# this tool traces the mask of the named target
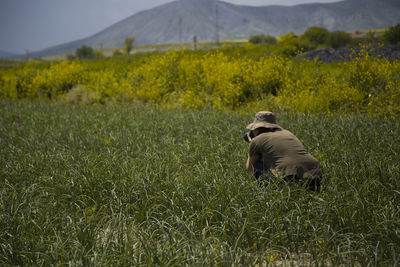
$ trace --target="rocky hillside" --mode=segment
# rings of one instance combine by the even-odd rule
[[[252,7],[248,6],[239,6],[216,0],[177,0],[158,7],[135,14],[90,37],[47,49],[38,53],[34,53],[33,56],[40,57],[70,52],[83,45],[111,47],[122,45],[125,38],[129,36],[134,36],[136,45],[166,43],[192,42],[194,36],[200,41],[246,39],[251,35],[260,33],[277,36],[291,32],[298,34],[302,33],[311,26],[321,26],[331,31],[336,30],[352,31],[358,30],[386,28],[400,22],[400,0],[345,0],[340,2],[325,4],[306,4],[289,7],[279,6]]]

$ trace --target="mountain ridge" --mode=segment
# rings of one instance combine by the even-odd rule
[[[276,5],[257,7],[241,5],[236,5],[217,0],[176,0],[157,7],[139,12],[120,21],[89,37],[56,46],[37,52],[32,53],[32,57],[42,57],[70,52],[83,45],[113,47],[122,45],[126,37],[135,37],[135,45],[169,43],[192,42],[194,35],[198,41],[210,41],[225,40],[246,39],[255,34],[264,34],[278,36],[291,32],[300,34],[310,27],[315,26],[323,27],[331,31],[337,30],[350,31],[386,28],[400,22],[400,1],[394,0],[348,0],[332,3],[319,3],[303,4],[292,6],[282,6]]]
[[[16,57],[18,56],[18,54],[10,52],[4,51],[0,51],[0,59],[4,59]]]

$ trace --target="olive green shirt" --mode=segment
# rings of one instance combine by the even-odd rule
[[[284,178],[290,176],[296,176],[300,178],[322,178],[322,173],[320,169],[318,161],[310,154],[306,150],[298,138],[289,131],[284,129],[273,132],[263,133],[255,137],[250,143],[249,156],[252,157],[258,157],[263,161],[264,165],[268,166],[275,175],[280,178]]]

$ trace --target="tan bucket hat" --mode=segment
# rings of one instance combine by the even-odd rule
[[[258,128],[264,128],[281,129],[283,128],[276,124],[276,120],[275,116],[272,112],[268,111],[260,111],[255,114],[255,118],[253,122],[254,123],[249,124],[246,128],[250,130],[254,130]]]

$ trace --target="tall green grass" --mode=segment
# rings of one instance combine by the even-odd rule
[[[319,158],[324,171],[323,191],[319,193],[310,192],[295,185],[287,186],[273,184],[266,188],[260,187],[244,169],[248,146],[241,138],[245,127],[253,118],[254,114],[166,109],[149,106],[88,106],[54,103],[19,101],[0,101],[0,265],[84,265],[95,266],[136,265],[265,265],[292,264],[302,265],[317,264],[374,266],[395,265],[400,261],[400,175],[399,152],[400,120],[359,116],[332,117],[285,113],[277,113],[278,122],[298,136],[313,155]]]

